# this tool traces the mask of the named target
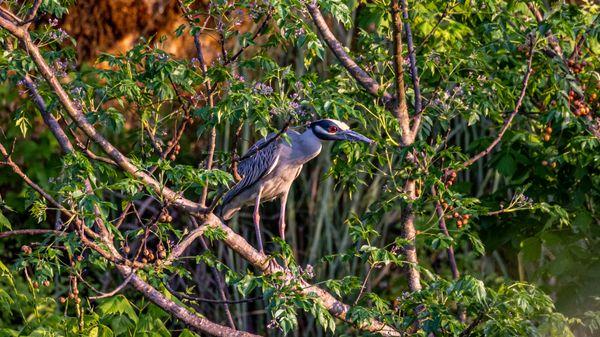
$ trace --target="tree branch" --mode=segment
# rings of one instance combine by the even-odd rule
[[[411,27],[409,21],[407,0],[401,0],[401,5],[404,22],[404,28],[406,32],[406,36],[411,77],[415,96],[414,103],[414,115],[415,113],[414,122],[411,132],[413,139],[417,136],[420,127],[422,107],[422,100],[420,87],[420,83],[413,39]]]
[[[282,267],[270,257],[258,251],[253,247],[242,237],[236,233],[229,227],[224,224],[219,218],[212,214],[208,214],[205,223],[208,226],[222,230],[225,234],[223,242],[229,247],[265,274],[273,275],[277,275],[286,283],[299,282],[298,292],[306,296],[312,297],[322,305],[334,316],[344,321],[354,325],[361,330],[377,333],[383,336],[401,336],[402,334],[394,328],[375,319],[371,319],[364,323],[360,324],[356,324],[348,315],[350,306],[338,300],[326,291],[301,279],[299,279],[287,269]]]
[[[548,29],[545,34],[548,42],[557,56],[565,62],[563,52],[558,40],[554,35],[550,29]],[[542,23],[544,19],[541,13],[535,5],[534,3],[528,1],[527,6],[534,16],[538,24]]]
[[[40,6],[42,2],[42,0],[35,0],[32,7],[27,15],[22,22],[23,25],[27,28],[35,19]]]
[[[186,324],[202,332],[215,336],[230,337],[228,336],[239,337],[259,337],[259,335],[241,331],[217,324],[203,317],[196,315],[168,298],[156,289],[136,275],[134,270],[130,267],[118,264],[117,268],[121,274],[125,277],[131,276],[130,284],[147,298],[155,304],[173,315]]]
[[[327,25],[323,16],[318,7],[316,0],[306,0],[306,6],[312,18],[312,19],[323,39],[340,62],[355,80],[372,95],[381,99],[383,104],[387,106],[393,101],[393,97],[384,91],[377,82],[358,65],[348,54],[345,50],[343,45],[336,38]]]
[[[56,234],[60,234],[61,232],[56,230],[46,229],[23,229],[21,230],[14,230],[2,232],[0,232],[0,238],[5,238],[16,235],[33,235],[50,234],[48,233]]]
[[[395,75],[395,82],[397,99],[394,105],[393,110],[400,125],[402,133],[402,144],[407,145],[412,144],[413,140],[412,133],[410,126],[410,121],[406,99],[406,96],[404,80],[404,60],[402,55],[403,51],[402,38],[402,26],[401,9],[398,0],[391,0],[391,9],[393,25],[393,35],[394,43],[393,56]]]
[[[123,289],[124,289],[134,276],[134,272],[133,272],[128,276],[127,276],[123,282],[117,287],[112,291],[107,293],[102,293],[101,295],[88,297],[88,299],[93,300],[97,300],[99,299],[111,297],[115,295]]]
[[[61,103],[69,115],[80,129],[91,139],[98,144],[113,161],[126,172],[131,174],[153,189],[155,193],[160,195],[177,206],[191,212],[206,212],[205,208],[164,186],[150,175],[137,167],[113,145],[103,137],[87,119],[83,113],[78,109],[70,98],[41,54],[40,50],[33,42],[28,32],[24,28],[16,27],[12,22],[0,17],[0,27],[7,29],[11,34],[20,39],[25,48],[32,58],[38,69],[46,80],[50,85]]]
[[[462,165],[463,169],[471,165],[483,157],[489,154],[495,147],[500,141],[509,127],[512,121],[517,114],[521,106],[526,93],[527,88],[529,79],[532,72],[532,61],[534,52],[533,48],[534,42],[533,37],[530,37],[530,41],[529,56],[527,62],[527,66],[526,71],[524,77],[522,81],[522,88],[520,92],[519,96],[514,109],[505,122],[498,135],[486,149],[480,152],[471,158],[465,161]]]

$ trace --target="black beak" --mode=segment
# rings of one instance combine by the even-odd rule
[[[357,141],[364,142],[368,144],[376,143],[374,141],[368,138],[361,134],[351,130],[343,130],[345,131],[338,132],[338,134],[341,138],[341,139],[349,141]]]

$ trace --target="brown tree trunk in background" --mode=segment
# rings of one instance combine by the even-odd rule
[[[175,34],[176,29],[186,22],[176,0],[81,0],[69,8],[69,15],[64,16],[64,21],[60,24],[77,42],[76,46],[79,62],[94,62],[100,53],[120,54],[130,49],[139,41],[140,37],[153,38],[168,37],[159,47],[178,58],[187,59],[194,57],[196,53],[193,37],[187,32],[178,38]],[[220,55],[220,45],[217,39],[213,38],[208,34],[204,34],[200,37],[204,51],[205,60],[208,66]],[[245,17],[238,29],[243,32],[247,31],[254,25],[249,18]],[[207,7],[209,0],[195,1],[201,7]],[[235,41],[226,41],[228,46]],[[207,26],[213,26],[212,19]]]

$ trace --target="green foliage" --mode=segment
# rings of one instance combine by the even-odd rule
[[[233,183],[231,169],[235,152],[291,121],[296,130],[317,117],[341,119],[376,141],[374,145],[343,143],[328,146],[296,181],[288,209],[289,230],[287,241],[269,239],[268,253],[288,268],[292,281],[260,274],[220,243],[226,234],[222,229],[208,228],[204,233],[209,250],[196,249],[167,266],[156,261],[160,251],[167,256],[191,229],[190,217],[131,175],[79,151],[80,146],[98,155],[105,155],[98,146],[82,137],[34,66],[28,53],[18,48],[0,53],[0,106],[3,144],[17,138],[12,156],[31,178],[84,221],[82,225],[96,231],[98,218],[105,222],[123,256],[143,264],[137,271],[140,276],[178,304],[213,320],[227,321],[223,304],[174,296],[163,285],[177,284],[180,294],[218,299],[220,287],[213,274],[221,272],[232,299],[258,298],[254,301],[231,303],[237,327],[265,334],[269,328],[300,336],[359,335],[361,325],[374,318],[402,331],[415,331],[416,336],[463,336],[467,328],[473,336],[567,336],[597,333],[600,329],[600,310],[596,287],[600,281],[599,180],[598,101],[591,98],[599,87],[598,5],[534,2],[546,14],[539,24],[522,1],[410,1],[408,22],[413,32],[424,105],[421,130],[414,144],[400,147],[401,129],[396,117],[365,92],[336,60],[313,27],[302,0],[279,1],[211,1],[211,6],[186,6],[191,21],[176,28],[177,38],[200,33],[235,43],[242,52],[236,60],[232,51],[220,56],[205,71],[197,59],[178,59],[168,53],[166,37],[144,37],[123,55],[101,54],[95,65],[76,66],[75,42],[51,22],[34,24],[33,39],[73,100],[92,124],[134,162],[135,167],[196,202],[207,188],[209,206]],[[85,298],[120,284],[111,262],[79,241],[75,217],[58,219],[55,208],[27,187],[3,166],[0,173],[0,229],[57,228],[62,232],[4,242],[0,272],[0,336],[196,336],[182,324],[130,289],[96,303]],[[389,1],[334,1],[317,1],[333,30],[360,66],[391,94],[394,90],[393,32]],[[36,107],[30,101],[20,79],[27,73],[33,74],[38,91],[79,150],[59,158],[60,148],[50,132],[44,129]],[[405,269],[411,266],[403,250],[414,243],[401,235],[408,207],[415,213],[416,245],[423,290],[408,293]],[[522,106],[498,146],[488,155],[465,170],[462,163],[490,145],[515,105],[522,88],[528,53],[532,53],[533,70]],[[351,306],[346,315],[353,325],[336,320],[316,295],[298,292],[311,282],[323,287]],[[548,32],[557,36],[565,56],[588,65],[578,74],[552,53]],[[66,15],[72,1],[44,0],[39,11],[52,19]],[[246,212],[227,224],[253,244]],[[269,20],[258,39],[238,27],[243,16],[260,27],[264,20]],[[214,166],[206,170],[207,143],[214,128],[217,136]],[[62,305],[58,299],[73,293],[73,279],[85,280],[79,305],[72,298]],[[592,107],[590,118],[574,115],[574,96]],[[30,8],[30,2],[4,1],[22,17]],[[411,114],[415,93],[405,66],[406,95]],[[452,247],[461,276],[455,279],[446,259]],[[263,217],[270,238],[273,209],[264,204]],[[0,45],[17,45],[7,32],[0,29]],[[447,232],[439,226],[436,203],[442,205]],[[405,188],[407,180],[415,181],[417,198],[412,199]],[[215,18],[208,34],[202,30],[204,16]],[[176,140],[182,149],[162,154]],[[456,182],[448,183],[449,172],[458,172]],[[180,139],[177,132],[185,124],[187,128]],[[573,53],[580,43],[582,54]]]

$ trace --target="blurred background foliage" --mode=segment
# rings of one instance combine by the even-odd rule
[[[377,317],[404,329],[414,324],[414,308],[423,302],[427,307],[419,335],[459,336],[472,321],[482,321],[472,332],[474,336],[593,336],[600,328],[600,235],[599,76],[598,5],[591,2],[532,1],[545,15],[539,24],[524,1],[418,1],[408,3],[425,106],[422,129],[414,146],[400,148],[398,121],[355,83],[320,40],[300,0],[272,1],[81,1],[45,0],[33,35],[66,88],[97,128],[141,167],[159,166],[156,177],[196,201],[208,185],[210,201],[231,182],[231,159],[262,136],[280,129],[290,118],[297,127],[315,118],[336,117],[377,141],[377,145],[328,144],[321,155],[307,165],[293,187],[288,206],[288,247],[270,239],[276,237],[277,205],[266,204],[263,213],[267,249],[296,267],[296,271],[355,305],[352,316]],[[131,290],[98,302],[86,300],[95,290],[109,291],[123,282],[103,259],[83,249],[74,237],[35,236],[0,239],[0,334],[10,336],[193,336],[192,332]],[[61,156],[58,144],[46,128],[20,79],[35,68],[25,52],[8,49],[14,43],[5,30],[0,32],[0,111],[1,141],[8,148],[15,139],[13,157],[33,180],[60,199],[94,215],[90,205],[101,204],[103,218],[115,222],[127,201],[133,201],[147,219],[160,210],[162,203],[128,176],[83,155]],[[197,244],[175,268],[147,271],[148,280],[166,292],[165,286],[202,298],[218,299],[213,266],[224,276],[232,300],[258,296],[262,299],[228,305],[237,328],[269,335],[322,336],[333,333],[329,314],[258,274],[217,240],[209,240],[209,251]],[[392,36],[389,1],[319,1],[334,34],[383,88],[393,90]],[[0,229],[54,228],[58,217],[15,175],[4,166],[0,170]],[[418,293],[407,293],[400,223],[406,199],[401,187],[404,179],[417,179],[417,247],[424,288]],[[533,71],[523,106],[496,150],[448,182],[444,170],[459,168],[463,161],[488,146],[517,100],[526,66],[528,36],[535,36]],[[170,216],[154,234],[153,246],[176,240],[188,227],[188,217],[169,207]],[[158,160],[152,138],[164,147],[184,120],[190,121],[174,157]],[[131,214],[125,220],[117,240],[134,250],[143,228]],[[202,314],[224,325],[228,317],[222,304],[181,300]],[[437,186],[448,215],[449,238],[438,227],[430,186]],[[229,225],[253,243],[250,209],[244,209]],[[62,108],[45,83],[32,72],[52,114],[60,117]],[[83,147],[101,154],[64,116],[59,121]],[[192,37],[206,23],[200,36],[208,71],[202,71]],[[204,170],[212,129],[216,134],[215,169]],[[545,37],[549,31],[557,37],[566,59],[554,56]],[[447,248],[453,245],[461,277],[455,280],[448,265]],[[93,181],[95,199],[81,195],[83,176]],[[28,2],[6,1],[2,5],[26,14]],[[341,324],[334,334],[361,335],[360,331]],[[419,163],[406,162],[407,150],[419,154]],[[207,83],[212,87],[213,107],[204,89]],[[87,282],[72,286],[77,274]],[[465,310],[467,323],[458,318]],[[408,85],[409,100],[415,95]]]

